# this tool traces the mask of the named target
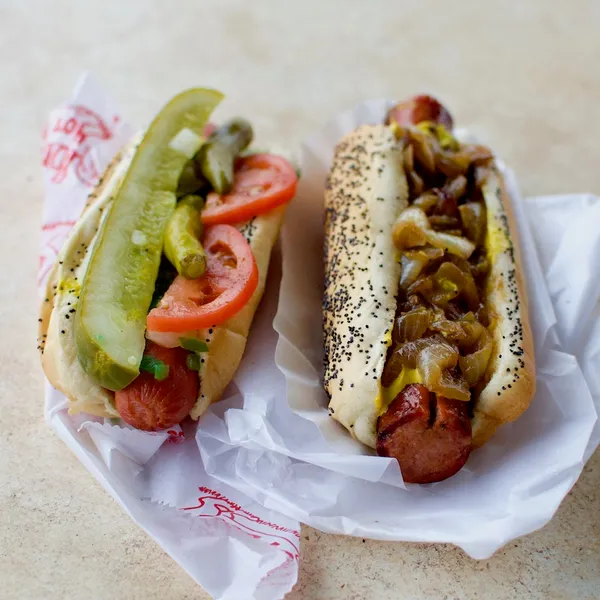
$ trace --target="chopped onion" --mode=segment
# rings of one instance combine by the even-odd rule
[[[188,128],[183,127],[170,142],[169,147],[178,152],[185,155],[188,158],[192,158],[197,152],[204,142],[204,138]]]

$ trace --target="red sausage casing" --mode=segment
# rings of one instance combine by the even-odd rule
[[[404,388],[379,419],[378,428],[377,451],[379,455],[397,458],[401,466],[404,481],[410,483],[429,483],[445,479],[455,474],[465,464],[472,448],[472,435],[467,403],[442,397],[429,392],[426,387],[420,384],[411,384]]]

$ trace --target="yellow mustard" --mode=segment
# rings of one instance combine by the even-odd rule
[[[385,388],[379,385],[379,391],[375,401],[379,414],[382,415],[387,409],[396,396],[408,385],[415,383],[422,383],[422,378],[417,368],[411,368],[403,367],[400,373],[391,386]]]
[[[58,286],[58,292],[68,292],[79,293],[81,287],[79,282],[73,277],[62,279]]]
[[[497,256],[508,249],[509,245],[505,231],[499,227],[491,225],[488,221],[488,229],[486,239],[486,248],[488,256],[494,263],[497,257]]]

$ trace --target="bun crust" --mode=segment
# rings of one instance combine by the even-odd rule
[[[372,448],[376,447],[376,424],[379,412],[376,402],[396,308],[396,294],[401,272],[399,262],[390,259],[395,253],[392,237],[392,229],[395,219],[408,204],[408,190],[402,162],[402,150],[390,128],[381,126],[362,126],[342,139],[337,147],[325,194],[325,289],[323,307],[325,346],[324,387],[330,398],[329,409],[332,416],[341,423],[360,441]]]
[[[516,420],[528,407],[535,393],[535,362],[533,340],[529,320],[527,292],[522,270],[517,226],[502,176],[495,166],[483,189],[488,219],[488,257],[492,249],[493,258],[486,293],[488,310],[493,324],[490,329],[494,340],[494,350],[488,366],[488,381],[475,403],[472,423],[473,443],[477,448],[490,439],[501,424]]]

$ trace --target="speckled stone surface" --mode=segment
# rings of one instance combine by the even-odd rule
[[[117,1],[0,0],[0,325],[0,598],[29,600],[204,599],[209,597],[127,517],[48,428],[42,418],[42,378],[35,349],[37,299],[35,286],[42,188],[39,165],[40,130],[48,110],[65,97],[83,68],[90,68],[113,93],[127,116],[142,126],[168,97],[186,86],[207,85],[222,89],[228,97],[221,114],[241,113],[253,121],[262,140],[294,145],[336,112],[368,97],[402,97],[422,90],[438,94],[453,112],[458,123],[471,126],[516,168],[525,194],[582,191],[600,192],[600,42],[600,3],[581,0],[531,0],[527,2],[458,2],[330,0],[274,1]],[[596,454],[550,524],[540,531],[507,546],[488,561],[474,562],[452,546],[384,543],[326,535],[303,527],[300,578],[290,600],[438,599],[600,599],[600,454]]]

